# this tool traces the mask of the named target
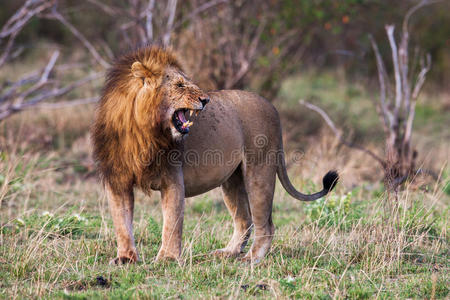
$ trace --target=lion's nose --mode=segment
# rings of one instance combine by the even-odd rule
[[[208,102],[209,104],[210,98],[203,98],[199,97],[199,99],[202,104],[203,107],[203,109]]]

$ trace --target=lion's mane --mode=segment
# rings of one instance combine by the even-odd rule
[[[107,73],[105,84],[97,110],[92,130],[92,137],[94,149],[94,159],[96,160],[101,177],[113,190],[123,191],[135,184],[146,190],[150,190],[148,185],[152,177],[162,170],[156,158],[160,150],[171,146],[169,138],[163,131],[160,120],[163,111],[161,87],[163,72],[166,67],[171,66],[181,69],[175,55],[169,51],[155,46],[151,46],[138,49],[128,54],[119,57]],[[135,77],[132,72],[132,64],[139,61],[146,69],[145,77],[141,78]],[[148,83],[149,89],[143,102],[136,100],[143,88],[145,79]]]

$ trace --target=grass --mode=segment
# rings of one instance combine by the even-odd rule
[[[158,192],[149,198],[137,192],[134,226],[137,245],[141,260],[139,264],[116,267],[107,265],[116,250],[111,219],[104,194],[95,176],[90,154],[88,130],[93,108],[88,106],[56,111],[28,112],[14,117],[0,125],[0,289],[0,298],[95,299],[102,298],[260,298],[345,299],[390,298],[444,299],[449,297],[449,240],[447,235],[450,197],[448,170],[444,166],[440,181],[422,186],[411,184],[399,194],[397,202],[388,201],[381,185],[373,174],[380,173],[363,155],[338,147],[336,141],[326,135],[304,147],[304,159],[290,168],[292,182],[306,192],[318,190],[321,177],[330,167],[340,169],[342,180],[335,192],[326,198],[309,204],[295,201],[277,184],[273,214],[276,232],[270,253],[262,263],[254,266],[242,263],[235,259],[220,259],[210,256],[209,252],[224,246],[232,235],[232,222],[217,190],[186,200],[183,253],[181,263],[170,262],[158,263],[153,262],[161,243],[162,216]],[[438,147],[431,150],[431,156],[439,163],[432,166],[439,171],[448,158],[448,145],[441,140]],[[366,91],[351,92],[348,102],[364,99]],[[342,92],[338,85],[328,87],[338,95]],[[424,140],[418,132],[417,140]]]

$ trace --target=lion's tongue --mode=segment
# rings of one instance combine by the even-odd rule
[[[190,127],[193,123],[194,122],[188,121],[187,121],[184,115],[184,112],[180,111],[178,111],[177,114],[178,118],[182,123],[182,128],[185,129]]]
[[[178,111],[177,114],[178,118],[183,124],[187,122],[186,117],[185,119],[184,112],[182,111]]]

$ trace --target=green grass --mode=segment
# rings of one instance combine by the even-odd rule
[[[52,166],[40,166],[24,158],[19,161],[30,168],[16,168],[11,172],[24,179],[19,183],[24,186],[17,189],[18,180],[7,183],[11,191],[2,197],[2,223],[0,229],[0,296],[7,299],[16,296],[20,298],[41,297],[50,299],[135,298],[212,298],[216,297],[249,298],[270,298],[274,297],[312,299],[350,298],[354,299],[385,298],[446,298],[449,293],[447,220],[449,209],[439,209],[443,187],[432,193],[407,191],[401,194],[398,207],[390,210],[392,216],[386,216],[382,197],[373,196],[373,192],[361,187],[346,193],[342,187],[327,199],[308,204],[300,203],[290,198],[279,185],[275,191],[274,220],[277,229],[271,252],[261,264],[252,266],[235,259],[220,259],[209,256],[210,252],[225,245],[232,234],[232,221],[217,190],[195,198],[187,200],[184,231],[184,245],[181,264],[174,262],[154,263],[160,245],[162,220],[158,194],[148,199],[139,192],[136,203],[135,234],[141,262],[125,266],[109,266],[108,262],[115,254],[115,243],[110,216],[101,189],[94,179],[73,184],[53,183],[51,190],[42,183],[55,176]],[[27,208],[18,201],[30,196]],[[28,181],[36,181],[36,174],[42,175],[36,185],[29,185]]]

